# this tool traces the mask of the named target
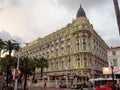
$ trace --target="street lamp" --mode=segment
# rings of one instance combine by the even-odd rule
[[[90,64],[90,68],[91,76],[93,80],[93,90],[94,90],[95,83],[94,80],[95,76],[94,78],[94,70],[95,72],[94,67],[95,69],[94,64]]]
[[[113,87],[113,90],[115,89],[114,82],[114,73],[113,72],[114,68],[115,67],[111,66],[112,74],[112,79],[113,85],[112,83]]]
[[[20,56],[20,45],[23,44],[28,44],[26,43],[20,43],[22,42],[18,43],[19,47],[18,52],[18,58],[17,63],[17,67],[15,71],[15,73],[17,69],[17,75],[18,73],[19,68]],[[17,90],[17,86],[18,78],[15,78],[15,83],[14,90]]]

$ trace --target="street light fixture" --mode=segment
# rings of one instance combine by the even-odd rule
[[[26,44],[27,45],[29,43],[20,43],[22,42],[18,43],[19,47],[18,52],[18,57],[17,64],[17,68],[16,69],[18,74],[19,67],[20,57],[20,45],[22,44]],[[14,90],[17,90],[17,86],[19,85],[17,85],[18,79],[17,77],[15,80],[15,83]]]

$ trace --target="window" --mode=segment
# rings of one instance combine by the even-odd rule
[[[58,62],[56,62],[56,68],[58,71]]]
[[[88,66],[87,65],[87,61],[84,61],[84,67]]]
[[[84,60],[87,60],[87,57],[85,53],[84,56]]]
[[[114,66],[118,66],[117,61],[117,59],[113,59]]]
[[[83,39],[83,44],[86,44],[86,39]]]
[[[86,33],[84,32],[83,31],[82,37],[86,37]]]
[[[53,67],[54,67],[52,62],[51,64],[51,68],[53,71]]]
[[[64,61],[62,61],[62,69],[64,69]]]
[[[67,50],[68,53],[71,52],[70,45],[69,47],[68,45]]]
[[[76,56],[77,60],[80,60],[80,56],[78,55]]]
[[[114,51],[113,50],[112,55],[116,55],[116,52]]]
[[[77,34],[76,32],[76,38],[80,37],[79,36],[78,32]]]
[[[77,66],[80,67],[80,63],[79,61]]]
[[[56,51],[56,56],[58,56],[58,52],[59,53],[57,48]]]
[[[79,50],[79,45],[77,48],[78,52]]]
[[[72,57],[68,56],[68,65],[69,69],[71,65],[71,58]]]
[[[69,55],[68,58],[69,63],[71,59]]]
[[[77,45],[79,45],[79,39],[77,39],[76,42]]]
[[[86,50],[86,46],[84,44],[83,49],[84,50]]]

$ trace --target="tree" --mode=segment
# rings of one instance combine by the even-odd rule
[[[0,40],[0,61],[1,59],[1,54],[3,53],[1,53],[3,49],[4,43],[4,42],[1,38]],[[0,74],[2,75],[2,67],[1,70]]]
[[[22,75],[23,73],[24,79],[24,90],[26,90],[27,80],[27,76],[32,74],[33,70],[33,67],[31,66],[33,62],[32,63],[33,60],[27,57],[24,57],[20,58],[20,68],[19,66],[21,73]]]
[[[4,41],[3,53],[8,53],[8,59],[6,59],[12,61],[11,56],[13,50],[14,50],[18,51],[20,47],[19,48],[19,43],[18,43],[14,40],[7,40],[9,41]],[[7,66],[7,79],[6,77],[7,81],[6,84],[7,82],[7,87],[8,85],[8,75],[10,74],[8,74],[10,70],[9,66]]]
[[[37,62],[36,67],[40,67],[41,69],[41,78],[43,78],[43,70],[44,68],[48,68],[48,60],[43,57],[39,58],[38,59],[36,62]]]
[[[38,59],[36,58],[33,59],[33,65],[32,63],[33,67],[33,82],[35,79],[35,70],[38,63],[37,64]]]
[[[11,55],[11,60],[9,59],[9,55],[7,55],[1,59],[0,64],[0,66],[4,71],[8,68],[6,67],[12,68],[10,67],[15,67],[17,63],[17,58],[12,56]]]
[[[1,59],[1,54],[4,44],[4,42],[1,38],[0,41],[0,61]]]
[[[16,64],[17,60],[17,58],[15,57],[11,57],[11,59],[9,59],[9,55],[4,56],[6,57],[1,58],[0,63],[0,68],[2,68],[2,71],[6,73],[7,71],[7,75],[8,77],[7,77],[9,82],[11,82],[12,78],[12,75],[11,70],[7,70],[8,68],[12,68],[13,67],[14,68]],[[8,76],[8,75],[9,75],[10,76]]]
[[[18,43],[14,40],[7,40],[9,41],[4,41],[4,44],[3,51],[4,49],[3,53],[7,53],[8,51],[8,54],[11,58],[12,51],[14,50],[18,51],[20,47],[19,44],[20,43]]]

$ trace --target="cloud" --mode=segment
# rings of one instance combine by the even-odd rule
[[[16,36],[12,36],[9,32],[4,31],[6,30],[1,30],[3,31],[0,31],[0,38],[4,40],[11,40],[12,39],[18,41],[18,42],[23,41],[20,37]]]
[[[41,2],[38,0],[37,4],[34,0],[30,0],[28,1],[21,1],[20,3],[22,4],[21,7],[12,8],[8,8],[2,12],[1,11],[0,18],[0,23],[2,28],[4,28],[13,35],[16,35],[20,37],[25,39],[27,42],[39,37],[42,37],[55,31],[59,28],[56,27],[61,25],[57,24],[55,23],[62,23],[59,21],[63,21],[63,20],[66,17],[62,14],[66,14],[67,11],[64,10],[64,8],[61,8],[61,10],[57,10],[60,9],[56,6],[55,5],[55,9],[52,4],[48,1],[41,0]],[[49,28],[47,27],[51,27],[51,29]],[[56,25],[58,26],[55,26]]]
[[[17,6],[21,5],[20,0],[9,0],[11,6]]]
[[[80,6],[80,4],[86,8],[88,10],[92,8],[98,7],[103,5],[109,2],[108,0],[96,0],[98,1],[94,0],[73,0],[75,1],[71,0],[57,0],[58,4],[65,7],[70,11],[73,10],[77,10]],[[56,0],[52,0],[54,1]]]
[[[10,8],[10,7],[17,7],[17,6],[20,6],[21,4],[19,0],[0,0],[0,9],[4,10],[3,9]],[[1,10],[0,11],[1,11]]]
[[[120,46],[120,42],[119,38],[111,38],[107,40],[106,39],[107,44],[111,47],[113,47]]]
[[[109,46],[111,46],[116,45],[113,43],[115,43],[112,38],[118,38],[118,31],[115,14],[114,9],[113,2],[109,0],[73,0],[75,1],[71,0],[0,0],[0,26],[5,29],[4,31],[5,35],[7,32],[9,37],[10,35],[10,38],[17,38],[17,37],[27,42],[34,40],[40,37],[43,37],[51,33],[60,29],[61,28],[66,26],[67,24],[72,22],[72,18],[76,18],[76,14],[78,9],[79,9],[81,3],[85,11],[88,19],[89,19],[90,23],[93,24],[94,28],[99,35],[107,42]],[[0,33],[2,33],[4,32],[0,30],[1,31]]]
[[[115,12],[114,9],[113,1],[105,0],[96,0],[98,1],[94,0],[73,0],[75,1],[71,0],[57,0],[58,4],[62,7],[63,6],[68,10],[70,15],[72,14],[70,13],[73,13],[75,18],[76,16],[75,17],[76,13],[80,6],[81,3],[82,5],[82,6],[84,9],[86,13],[87,17],[89,20],[92,25],[93,23],[93,26],[95,30],[103,39],[104,40],[106,41],[109,46],[115,46],[120,45],[119,34],[117,25]]]

